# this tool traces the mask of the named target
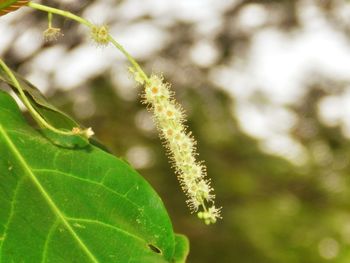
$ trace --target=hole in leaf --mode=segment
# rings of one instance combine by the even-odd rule
[[[160,249],[155,246],[151,244],[148,244],[148,246],[152,251],[156,253],[161,254],[162,252]]]

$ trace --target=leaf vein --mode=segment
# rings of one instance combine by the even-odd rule
[[[112,169],[110,167],[105,174],[101,179],[99,182],[99,183],[104,185],[104,182],[106,178],[109,174]]]
[[[91,219],[81,218],[77,218],[67,217],[67,220],[71,221],[82,222],[93,224],[96,224],[104,226],[115,230],[129,236],[133,237],[133,238],[143,242],[146,243],[148,242],[144,239],[138,236],[128,232],[120,228],[107,223],[102,222],[102,221]]]
[[[33,171],[37,172],[56,173],[61,174],[65,176],[73,178],[77,180],[83,181],[89,183],[97,185],[118,196],[125,199],[138,208],[143,208],[131,200],[123,194],[120,193],[97,181],[90,180],[85,178],[81,178],[73,175],[69,173],[57,170],[43,169],[33,169]],[[132,188],[136,185],[134,185],[130,188]]]
[[[5,241],[7,235],[8,227],[14,214],[15,201],[19,190],[19,187],[22,182],[24,177],[22,177],[18,182],[15,189],[13,193],[13,196],[11,204],[10,214],[9,214],[7,222],[4,225],[4,231],[1,244],[0,245],[0,255],[3,255],[2,250],[4,241]]]
[[[44,244],[42,255],[42,259],[41,263],[47,262],[46,261],[47,255],[48,245],[51,239],[52,235],[54,232],[54,231],[57,227],[59,223],[59,221],[57,218],[56,220],[52,225],[49,230]]]
[[[45,190],[38,179],[35,175],[30,167],[27,163],[25,159],[10,138],[4,128],[0,124],[0,132],[5,142],[16,158],[31,180],[41,193],[44,198],[53,211],[62,222],[75,240],[76,240],[79,245],[84,251],[93,263],[98,263],[98,261],[85,244],[80,238],[66,219],[62,212],[59,209],[50,196]]]

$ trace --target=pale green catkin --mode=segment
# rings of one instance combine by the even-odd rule
[[[135,80],[144,85],[145,90],[142,96],[144,102],[151,113],[153,114],[155,122],[167,149],[173,166],[178,176],[182,188],[188,198],[187,203],[192,211],[197,212],[198,217],[204,220],[206,224],[215,223],[220,216],[220,208],[215,208],[213,189],[210,185],[210,181],[206,178],[207,174],[205,165],[201,162],[196,160],[196,142],[195,140],[184,124],[185,120],[185,115],[183,109],[174,99],[174,93],[170,89],[170,84],[164,82],[162,76],[156,75],[152,75],[147,83],[140,79],[138,75],[135,75],[135,70],[131,70],[134,74]]]

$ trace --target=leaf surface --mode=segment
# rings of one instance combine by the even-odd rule
[[[6,93],[0,91],[0,263],[13,262],[139,262],[184,262],[188,252],[188,242],[185,237],[175,235],[169,218],[162,202],[158,196],[145,180],[127,164],[121,160],[92,145],[82,149],[68,149],[57,147],[36,131],[27,125],[13,99]]]

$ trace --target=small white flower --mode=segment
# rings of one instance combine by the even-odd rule
[[[94,132],[90,126],[89,128],[84,131],[85,136],[88,138],[92,137],[95,133]]]
[[[197,214],[199,218],[204,220],[204,221],[207,225],[210,224],[214,223],[218,220],[216,219],[223,218],[220,215],[221,208],[217,208],[213,206],[206,211],[200,212]]]
[[[55,41],[60,37],[63,36],[63,33],[61,33],[61,29],[60,28],[50,27],[43,32],[43,34],[44,40],[48,42]]]

